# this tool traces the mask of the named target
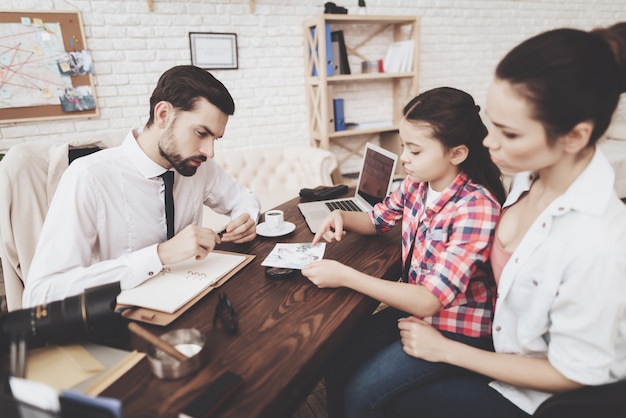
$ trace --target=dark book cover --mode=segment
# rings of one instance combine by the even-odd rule
[[[333,51],[337,50],[338,54],[339,62],[335,61],[335,67],[338,71],[334,74],[351,74],[350,67],[348,61],[347,53],[347,49],[345,44],[343,31],[333,31],[331,34],[331,39],[333,46]]]

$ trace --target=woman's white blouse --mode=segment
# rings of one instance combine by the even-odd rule
[[[613,191],[614,177],[613,170],[603,154],[598,149],[588,166],[563,195],[558,198],[539,215],[503,269],[499,283],[493,330],[494,345],[497,352],[519,354],[548,359],[557,370],[571,380],[587,385],[596,385],[610,382],[626,377],[626,208]],[[550,394],[516,387],[499,382],[490,384],[523,410],[531,414]],[[516,176],[505,206],[513,204],[532,184],[532,174],[524,173]]]

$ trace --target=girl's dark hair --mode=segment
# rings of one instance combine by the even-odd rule
[[[233,99],[224,85],[208,72],[193,65],[179,65],[171,68],[161,75],[150,99],[150,116],[146,126],[148,128],[154,123],[154,109],[157,103],[161,101],[168,101],[175,109],[183,111],[188,111],[193,110],[199,98],[204,98],[214,105],[227,115],[233,115],[235,108]]]
[[[606,130],[618,103],[620,95],[626,88],[626,21],[607,28],[594,30],[590,32],[573,29],[558,29],[542,33],[523,42],[510,51],[497,66],[495,75],[498,79],[509,82],[532,106],[532,117],[543,124],[549,143],[554,143],[558,137],[567,134],[580,122],[589,121],[595,124],[588,145],[593,146]]]
[[[502,205],[505,199],[505,191],[501,179],[501,173],[499,169],[491,160],[487,149],[481,144],[487,134],[487,130],[479,115],[480,108],[475,103],[470,95],[460,90],[448,87],[440,87],[422,93],[411,100],[403,109],[403,117],[410,122],[423,122],[428,124],[432,130],[434,138],[441,142],[444,147],[448,150],[461,145],[465,145],[469,152],[467,158],[460,164],[459,169],[467,174],[473,182],[485,186]]]

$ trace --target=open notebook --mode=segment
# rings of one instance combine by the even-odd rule
[[[117,304],[137,306],[163,312],[172,313],[176,311],[200,293],[214,284],[245,260],[246,256],[229,253],[211,252],[205,259],[201,260],[190,259],[175,265],[165,267],[161,273],[147,280],[135,288],[122,290],[117,299]]]

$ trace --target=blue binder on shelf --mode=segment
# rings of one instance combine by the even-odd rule
[[[326,65],[326,75],[331,77],[334,73],[334,67],[333,60],[332,47],[331,28],[329,24],[325,24],[325,33],[326,57],[325,61]],[[314,64],[313,71],[313,77],[318,75],[316,66]],[[311,28],[313,37],[315,37],[315,27]],[[316,54],[319,54],[319,51],[316,51]]]
[[[333,107],[335,127],[335,131],[342,131],[346,129],[346,126],[344,114],[344,99],[340,98],[334,98],[333,101]]]

